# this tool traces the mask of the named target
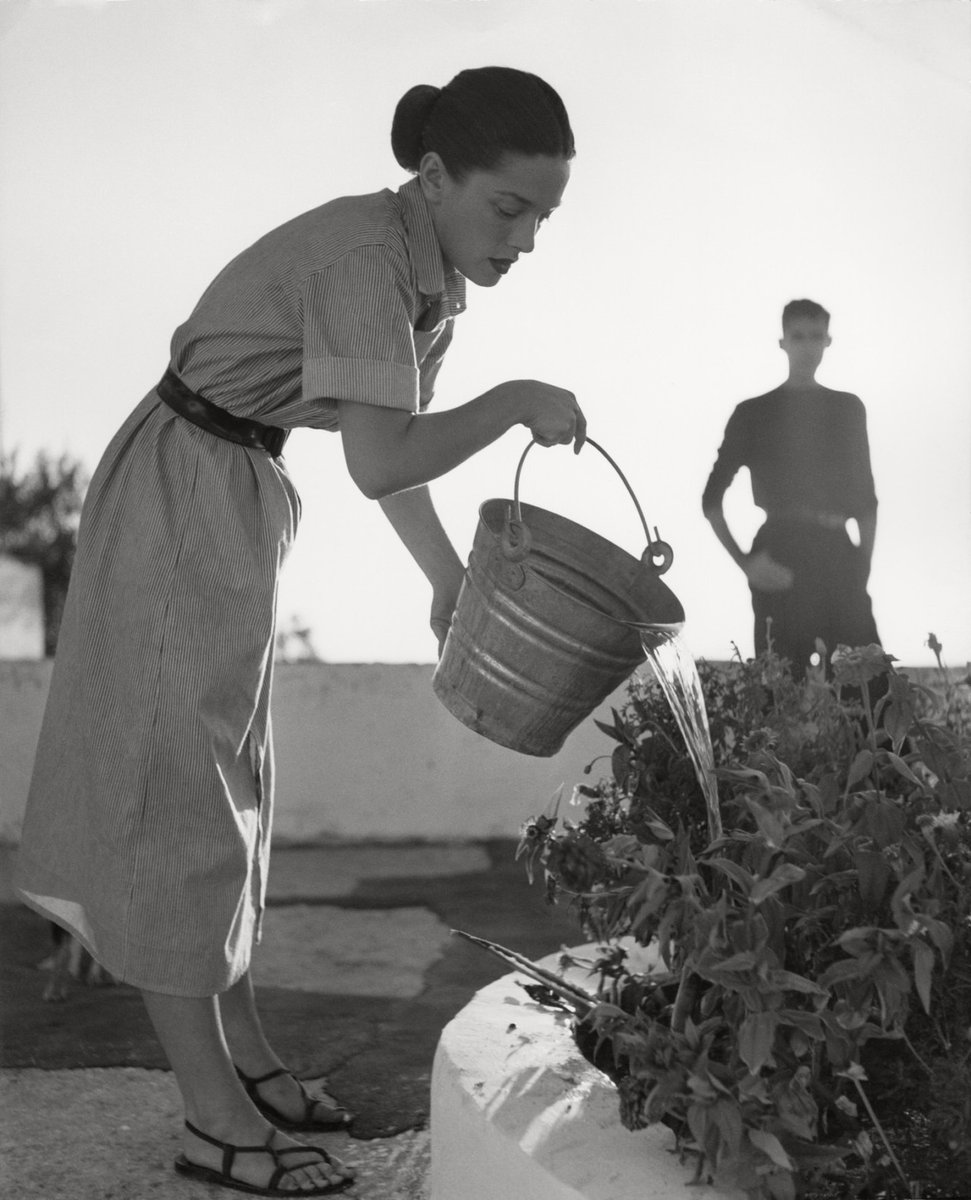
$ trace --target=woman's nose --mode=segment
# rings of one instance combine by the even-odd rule
[[[511,245],[521,253],[529,253],[534,249],[535,239],[539,224],[535,217],[525,214],[521,220],[515,225],[510,241]]]

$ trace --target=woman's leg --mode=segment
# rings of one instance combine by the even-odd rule
[[[259,1078],[277,1069],[285,1066],[268,1043],[257,1011],[251,977],[248,971],[237,983],[218,998],[222,1024],[234,1064],[250,1078]],[[259,1086],[259,1096],[292,1121],[300,1121],[305,1115],[305,1101],[300,1087],[290,1074],[266,1081]],[[338,1103],[332,1099],[319,1102],[315,1109],[314,1116],[325,1119],[334,1117],[336,1108],[340,1112]]]
[[[186,1119],[209,1136],[235,1145],[258,1146],[266,1144],[271,1133],[276,1133],[271,1144],[279,1149],[300,1144],[274,1128],[259,1114],[247,1096],[235,1072],[222,1028],[219,997],[180,997],[145,991],[141,992],[151,1020],[177,1080],[184,1103]],[[294,1185],[295,1195],[309,1186],[337,1182],[351,1173],[338,1165],[324,1165],[316,1155],[308,1154],[308,1164],[292,1171],[287,1186]],[[239,1179],[263,1187],[274,1170],[268,1155],[240,1155],[232,1170]],[[216,1169],[221,1169],[221,1151],[184,1129],[184,1154],[191,1163]],[[287,1163],[300,1161],[295,1155]]]

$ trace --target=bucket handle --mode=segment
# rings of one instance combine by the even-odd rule
[[[656,525],[652,536],[640,504],[629,482],[616,462],[596,441],[588,437],[584,443],[593,446],[615,470],[633,501],[644,531],[647,545],[641,557],[642,562],[660,575],[667,571],[673,560],[673,550],[669,544],[660,539]],[[501,540],[503,553],[508,560],[517,562],[527,558],[531,545],[531,535],[523,520],[519,495],[520,476],[527,454],[536,442],[532,439],[524,449],[517,466],[514,482],[514,509],[507,517]]]

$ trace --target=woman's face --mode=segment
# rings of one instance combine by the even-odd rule
[[[445,260],[471,282],[492,288],[522,254],[532,252],[538,227],[560,203],[571,171],[567,159],[506,153],[494,170],[472,172],[459,182],[450,177],[437,153],[425,154],[418,173]]]

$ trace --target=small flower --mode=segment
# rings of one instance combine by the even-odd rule
[[[751,754],[772,749],[776,745],[778,738],[775,732],[765,727],[761,727],[748,732],[743,741],[743,746],[746,752]]]
[[[844,645],[838,645],[831,658],[836,683],[850,686],[863,687],[871,680],[886,674],[896,660],[894,656],[886,654],[880,646],[872,643],[866,646],[851,648]]]
[[[961,813],[954,811],[952,812],[942,812],[932,815],[930,819],[930,824],[935,827],[946,829],[951,829],[957,826],[960,820]]]
[[[541,815],[537,817],[531,816],[521,827],[519,840],[515,854],[515,861],[524,855],[528,881],[532,884],[534,879],[534,863],[543,851],[557,823],[557,817]]]
[[[865,1070],[861,1064],[857,1062],[852,1062],[845,1070],[836,1072],[837,1076],[844,1077],[852,1080],[856,1083],[868,1082],[868,1077]]]
[[[520,829],[520,845],[523,850],[531,843],[545,840],[549,833],[556,823],[555,819],[542,815],[538,817],[531,816],[523,824]]]

